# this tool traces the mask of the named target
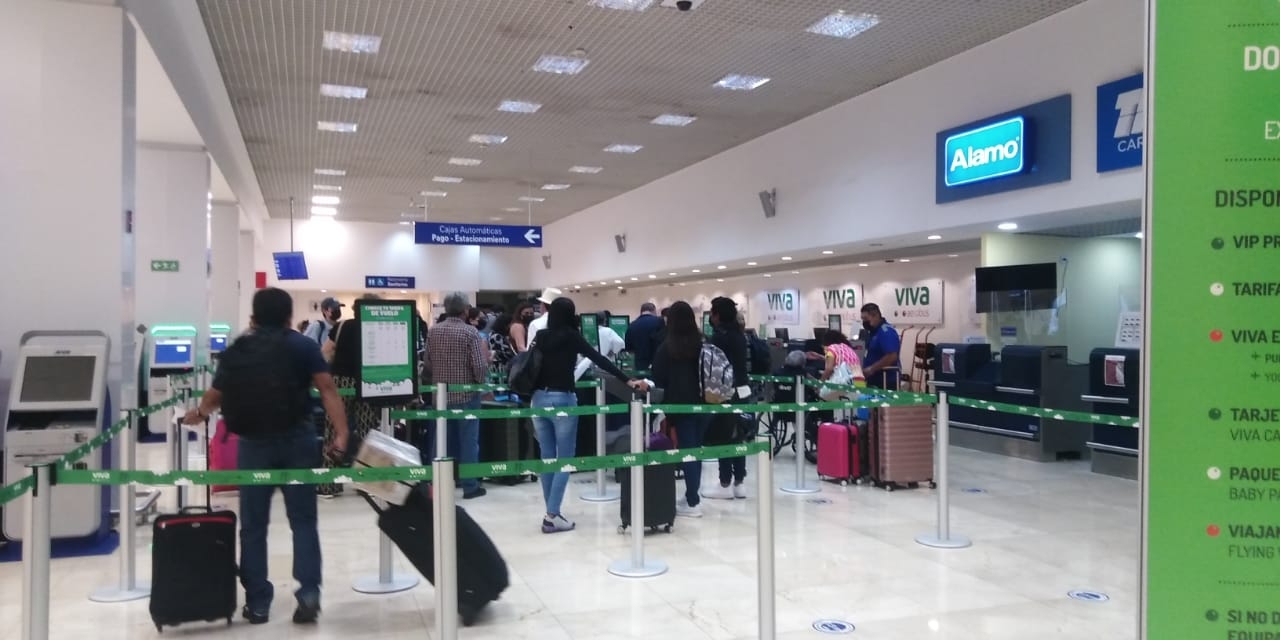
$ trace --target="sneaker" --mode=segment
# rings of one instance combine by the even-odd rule
[[[260,612],[251,610],[246,604],[242,609],[242,617],[252,625],[257,625],[266,624],[269,620],[269,613],[265,611]]]
[[[733,495],[735,499],[746,499],[747,497],[745,486],[743,483],[736,483],[732,488]]]
[[[701,490],[701,496],[708,499],[723,500],[730,500],[734,499],[734,491],[729,487],[718,484]]]
[[[464,492],[463,499],[468,500],[479,498],[487,495],[487,491],[484,487],[480,487],[472,491]]]
[[[699,506],[693,506],[689,505],[687,499],[682,498],[677,504],[677,516],[691,518],[703,518],[703,513]]]
[[[576,524],[567,520],[562,515],[558,515],[551,518],[544,518],[542,525],[542,533],[548,534],[575,530]]]
[[[312,624],[316,622],[320,614],[321,609],[318,604],[312,604],[300,601],[293,615],[293,624]]]

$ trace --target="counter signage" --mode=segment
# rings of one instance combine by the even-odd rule
[[[938,278],[911,283],[886,283],[877,287],[868,301],[877,303],[881,308],[883,314],[890,323],[900,327],[924,325],[930,326],[943,324],[944,317],[943,292],[943,281]]]
[[[359,321],[360,337],[360,380],[357,389],[361,398],[383,400],[412,399],[415,395],[417,365],[415,355],[417,322],[414,321],[413,303],[409,301],[357,301],[354,314]]]
[[[944,144],[945,184],[950,187],[979,182],[1022,172],[1025,167],[1025,145],[1026,121],[1021,115],[950,135]]]
[[[416,244],[486,246],[517,248],[542,248],[542,227],[538,226],[416,222],[414,226]]]
[[[1144,109],[1145,103],[1145,92],[1142,73],[1101,85],[1097,89],[1097,172],[1100,173],[1141,166],[1142,162],[1146,117]]]
[[[800,325],[800,297],[798,289],[782,289],[784,290],[764,291],[759,294],[765,311],[764,321],[770,325]]]
[[[935,203],[941,204],[1067,181],[1071,179],[1072,95],[1065,94],[940,131],[935,134]]]
[[[365,276],[365,289],[415,289],[416,277],[402,276]]]
[[[1151,102],[1147,144],[1148,301],[1143,397],[1148,400],[1142,420],[1145,452],[1144,603],[1142,638],[1231,639],[1277,637],[1280,633],[1280,296],[1275,267],[1280,257],[1280,181],[1275,170],[1280,159],[1280,110],[1280,32],[1280,1],[1209,2],[1149,1]],[[1198,393],[1186,393],[1187,362],[1200,363]],[[1187,313],[1188,305],[1205,307],[1206,313]]]
[[[831,321],[832,317],[837,318],[842,326],[857,327],[861,325],[860,309],[863,302],[863,285],[856,283],[847,283],[840,285],[834,285],[819,289],[810,290],[805,299],[806,307],[813,318],[814,325],[832,328]]]

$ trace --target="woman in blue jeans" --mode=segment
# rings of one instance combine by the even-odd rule
[[[703,336],[697,325],[692,306],[680,300],[669,307],[666,337],[656,351],[652,368],[653,383],[664,390],[663,403],[674,405],[705,403],[700,367]],[[667,418],[675,428],[678,445],[681,449],[701,447],[712,416],[704,414],[671,414]],[[702,461],[682,462],[685,480],[685,498],[677,503],[677,516],[701,518],[699,489],[701,484]]]
[[[577,406],[575,367],[579,356],[585,356],[604,371],[626,382],[635,389],[644,390],[644,382],[631,378],[593,348],[582,336],[574,302],[566,298],[557,298],[550,304],[547,327],[534,336],[530,349],[537,349],[542,355],[542,362],[531,403],[534,408]],[[542,459],[575,457],[578,418],[573,415],[533,419]],[[540,478],[546,506],[546,514],[541,525],[544,534],[573,530],[576,525],[562,516],[561,507],[569,479],[567,472],[541,474]]]

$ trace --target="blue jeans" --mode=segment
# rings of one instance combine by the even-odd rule
[[[267,537],[274,486],[241,486],[240,491],[241,582],[246,592],[246,607],[255,612],[268,612],[275,592],[268,578],[268,558]],[[280,485],[293,538],[293,576],[299,587],[295,594],[298,601],[318,607],[322,577],[321,551],[317,526],[317,494],[313,485]],[[305,425],[276,438],[252,439],[241,437],[238,443],[238,466],[245,470],[307,469],[321,467],[321,454],[314,428],[309,422]]]
[[[695,448],[704,446],[704,438],[710,422],[712,415],[700,414],[672,414],[667,417],[676,431],[677,446],[681,449]],[[691,507],[696,506],[701,502],[699,494],[703,464],[701,460],[681,463],[684,474],[686,499]]]
[[[578,416],[564,416],[562,417],[536,417],[533,421],[542,459],[553,458],[574,457],[576,453]],[[540,474],[540,479],[547,513],[551,515],[560,515],[562,502],[569,482],[570,473],[564,472]],[[577,407],[577,393],[541,390],[534,392],[531,402],[531,407]]]
[[[457,419],[447,421],[448,447],[448,455],[463,465],[479,462],[479,419]],[[471,400],[461,403],[449,403],[448,409],[479,409],[481,405],[480,396],[474,396]],[[435,421],[432,421],[428,429],[429,447],[429,458],[434,459],[436,455]],[[462,479],[459,484],[466,494],[479,489],[480,483],[478,478]]]

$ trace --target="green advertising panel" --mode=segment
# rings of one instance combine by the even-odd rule
[[[580,323],[582,334],[589,344],[595,349],[599,350],[599,334],[598,319],[595,314],[580,314]]]
[[[359,322],[361,363],[359,391],[359,398],[374,400],[408,400],[416,395],[417,364],[415,356],[417,322],[414,317],[414,304],[409,301],[361,301],[355,304],[355,314]]]
[[[621,337],[625,339],[627,330],[630,323],[630,316],[620,315],[622,316],[610,316],[609,321],[609,326]]]
[[[1150,0],[1149,102],[1147,235],[1149,263],[1147,325],[1145,447],[1145,602],[1143,639],[1280,639],[1280,280],[1280,5],[1276,0]]]

